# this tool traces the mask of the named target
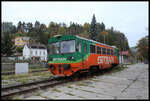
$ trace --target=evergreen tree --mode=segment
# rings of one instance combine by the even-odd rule
[[[102,22],[100,26],[101,33],[103,31],[105,31],[105,26],[103,22]]]
[[[95,15],[94,13],[91,24],[90,33],[91,34],[90,37],[92,40],[97,40],[97,34],[98,36],[97,29],[97,28]]]
[[[1,44],[1,54],[5,56],[11,56],[14,52],[13,51],[15,48],[11,39],[10,34],[9,32],[4,32],[4,36],[2,37]]]
[[[35,30],[36,29],[40,29],[40,22],[38,21],[36,21],[34,25]]]
[[[23,22],[19,21],[17,26],[17,30],[20,34],[22,32],[21,29],[22,23]]]

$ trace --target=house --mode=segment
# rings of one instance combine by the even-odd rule
[[[128,51],[120,51],[119,56],[120,54],[119,59],[120,63],[121,63],[125,64],[130,62],[130,55]]]
[[[23,47],[25,44],[29,44],[30,38],[31,37],[16,37],[15,40],[15,46],[19,47]]]
[[[25,44],[23,50],[23,55],[24,59],[38,60],[45,61],[47,60],[47,49],[45,45],[41,44]]]

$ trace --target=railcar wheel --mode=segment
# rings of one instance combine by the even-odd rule
[[[96,72],[100,71],[99,67],[97,66],[94,66],[90,67],[89,71],[93,73]]]
[[[79,72],[75,72],[71,77],[72,82],[73,81],[77,81],[77,80],[79,77],[80,73]]]

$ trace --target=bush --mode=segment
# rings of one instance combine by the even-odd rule
[[[22,53],[23,49],[23,47],[17,47],[16,50],[18,53]]]

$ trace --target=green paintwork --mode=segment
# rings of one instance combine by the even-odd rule
[[[83,39],[76,36],[70,35],[62,35],[62,36],[58,38],[59,37],[52,37],[52,38],[48,40],[48,44],[49,44],[62,41],[67,40],[75,40],[76,42],[75,48],[76,48],[80,40],[81,44],[81,52],[68,53],[64,54],[56,54],[52,55],[48,54],[48,63],[78,63],[85,60],[90,54],[90,44],[96,45],[95,44],[97,43]],[[114,48],[116,53],[117,58],[119,59],[119,55],[118,50],[117,48]],[[84,49],[84,44],[87,44],[87,51],[85,54]],[[69,56],[73,56],[74,58],[74,60],[67,60],[67,59]],[[50,62],[50,58],[54,59],[55,60],[51,60]],[[56,59],[57,57],[57,61]]]
[[[75,46],[76,48],[80,39],[81,43],[81,52],[68,53],[64,54],[60,54],[48,55],[48,59],[51,58],[55,60],[50,61],[49,59],[48,62],[49,63],[78,63],[86,59],[90,54],[89,45],[91,42],[75,37],[77,36],[69,35],[64,35],[62,36],[60,37],[62,38],[53,37],[50,39],[48,41],[49,45],[51,43],[59,42],[65,40],[74,40],[72,39],[76,40],[76,46]],[[84,47],[83,49],[84,43],[88,44],[87,45],[87,53],[84,53]],[[73,56],[74,58],[74,60],[68,60],[66,59],[70,56]],[[56,58],[61,59],[63,60],[56,60]],[[94,44],[93,42],[92,44]]]
[[[51,55],[50,57],[54,59],[57,58],[61,58],[59,59],[64,58],[67,60],[61,60],[50,61],[47,63],[78,63],[82,61],[82,58],[80,56],[76,55],[75,56],[76,52],[75,54],[65,54],[64,56],[62,55]],[[67,57],[70,56],[74,56],[75,59],[71,61],[66,59],[68,58]],[[91,54],[87,54],[87,55],[83,57],[83,61],[84,60]]]

